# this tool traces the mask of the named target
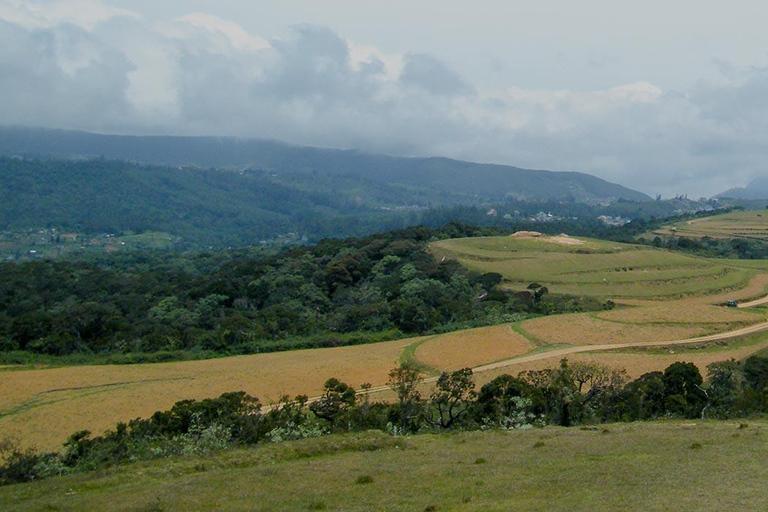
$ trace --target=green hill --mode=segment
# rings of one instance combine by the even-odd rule
[[[51,227],[89,233],[108,233],[158,231],[182,237],[184,244],[191,247],[238,245],[248,245],[289,232],[307,234],[316,239],[331,236],[350,236],[401,226],[408,220],[406,215],[365,206],[341,194],[306,191],[276,182],[263,171],[226,171],[191,168],[148,166],[117,161],[95,160],[55,160],[43,161],[0,157],[0,230],[7,231]]]
[[[646,195],[583,173],[536,171],[501,165],[480,164],[443,158],[412,158],[378,155],[352,150],[327,149],[296,146],[274,141],[211,137],[129,136],[102,135],[80,132],[0,127],[0,153],[10,155],[89,158],[101,156],[107,158],[162,165],[212,167],[257,168],[277,174],[280,179],[304,182],[311,179],[311,185],[316,188],[329,176],[351,177],[421,190],[425,193],[439,192],[437,204],[495,201],[510,197],[538,200],[614,201],[618,199],[645,201],[651,199]]]

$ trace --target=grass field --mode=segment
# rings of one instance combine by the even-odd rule
[[[735,212],[671,224],[653,232],[652,236],[657,235],[668,236],[672,234],[688,238],[698,238],[707,237],[723,239],[740,238],[768,241],[768,211],[739,211]]]
[[[376,432],[319,438],[217,453],[201,458],[191,456],[140,463],[96,473],[67,476],[44,481],[0,488],[0,507],[4,510],[291,510],[490,511],[525,510],[767,510],[768,495],[765,491],[764,462],[768,454],[768,423],[763,421],[737,422],[666,422],[605,425],[592,429],[545,428],[532,430],[472,432],[399,438]]]

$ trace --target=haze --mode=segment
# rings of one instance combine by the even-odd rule
[[[41,1],[0,0],[0,123],[130,134],[201,134],[281,139],[300,144],[355,148],[401,155],[439,155],[532,168],[583,171],[649,193],[711,195],[765,175],[768,133],[768,33],[764,28],[768,7],[762,2],[612,2],[604,1],[478,2],[394,1],[379,3],[344,1],[117,1],[81,0]]]

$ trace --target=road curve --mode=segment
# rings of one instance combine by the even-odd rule
[[[573,354],[589,352],[607,351],[619,349],[685,345],[731,339],[768,330],[768,321],[731,331],[704,336],[677,340],[648,342],[636,342],[596,345],[575,346],[520,356],[482,365],[472,368],[473,373],[479,373],[520,364],[554,358],[561,358]],[[362,396],[391,391],[389,385],[380,385],[364,390],[358,390],[357,395]],[[768,295],[766,297],[737,305],[741,308],[746,308],[768,303]],[[421,383],[432,383],[437,381],[438,376],[424,378]],[[318,400],[322,397],[313,397],[307,401],[311,403]]]
[[[523,363],[558,357],[560,358],[572,354],[586,352],[607,351],[620,349],[650,347],[683,345],[724,340],[730,339],[768,330],[768,321],[732,331],[699,337],[678,340],[645,342],[634,342],[613,344],[576,346],[543,352],[487,364],[473,368],[473,372],[477,373]]]
[[[682,345],[725,340],[759,332],[768,331],[768,321],[732,331],[699,337],[677,340],[650,342],[637,342],[597,345],[576,346],[564,348],[522,356],[482,365],[472,368],[474,374],[516,365],[531,362],[554,358],[562,358],[569,355],[578,353],[617,350],[618,349]],[[369,395],[392,390],[388,385],[381,385],[358,391],[358,395]],[[434,376],[423,379],[422,383],[432,383],[437,381],[438,377]],[[312,397],[309,402],[317,401],[321,397]]]
[[[677,340],[646,342],[634,342],[598,345],[575,346],[527,355],[520,356],[492,363],[485,364],[472,368],[474,374],[520,364],[554,358],[562,358],[572,354],[634,348],[686,345],[731,339],[768,330],[768,321],[731,331],[704,336]],[[367,390],[359,390],[358,395],[373,394],[392,390],[388,385],[373,387]],[[434,376],[423,379],[422,383],[432,383],[437,381],[438,377]],[[765,297],[760,303],[768,303],[768,297]],[[320,397],[309,400],[314,401]]]

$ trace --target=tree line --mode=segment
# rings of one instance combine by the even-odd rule
[[[548,425],[571,426],[668,418],[742,418],[768,412],[768,358],[753,355],[743,362],[732,360],[709,364],[706,381],[693,363],[676,361],[663,371],[651,372],[629,381],[625,372],[597,363],[561,361],[558,367],[520,372],[517,376],[502,375],[476,389],[471,368],[441,373],[429,395],[424,397],[423,375],[412,365],[402,364],[390,371],[388,384],[396,398],[391,402],[371,401],[369,384],[362,384],[358,390],[334,377],[326,380],[323,395],[311,401],[306,395],[284,398],[267,408],[256,398],[242,392],[231,392],[214,399],[179,401],[169,410],[157,412],[148,419],[134,419],[94,438],[88,430],[71,434],[61,452],[42,453],[21,449],[7,440],[0,442],[0,484],[10,484],[74,472],[88,471],[118,464],[173,455],[204,454],[229,447],[280,442],[330,434],[378,429],[395,436],[458,430],[539,428]]]
[[[600,309],[603,305],[594,299],[543,294],[541,290],[514,294],[500,289],[500,274],[470,272],[452,260],[438,261],[428,252],[428,241],[440,238],[489,234],[494,230],[452,224],[440,229],[416,228],[348,240],[326,240],[314,246],[297,248],[266,257],[245,250],[178,254],[137,253],[89,261],[40,261],[0,264],[0,352],[7,363],[26,354],[65,356],[76,354],[111,356],[108,362],[141,362],[182,357],[186,354],[244,354],[296,348],[344,345],[512,321],[536,314]]]

